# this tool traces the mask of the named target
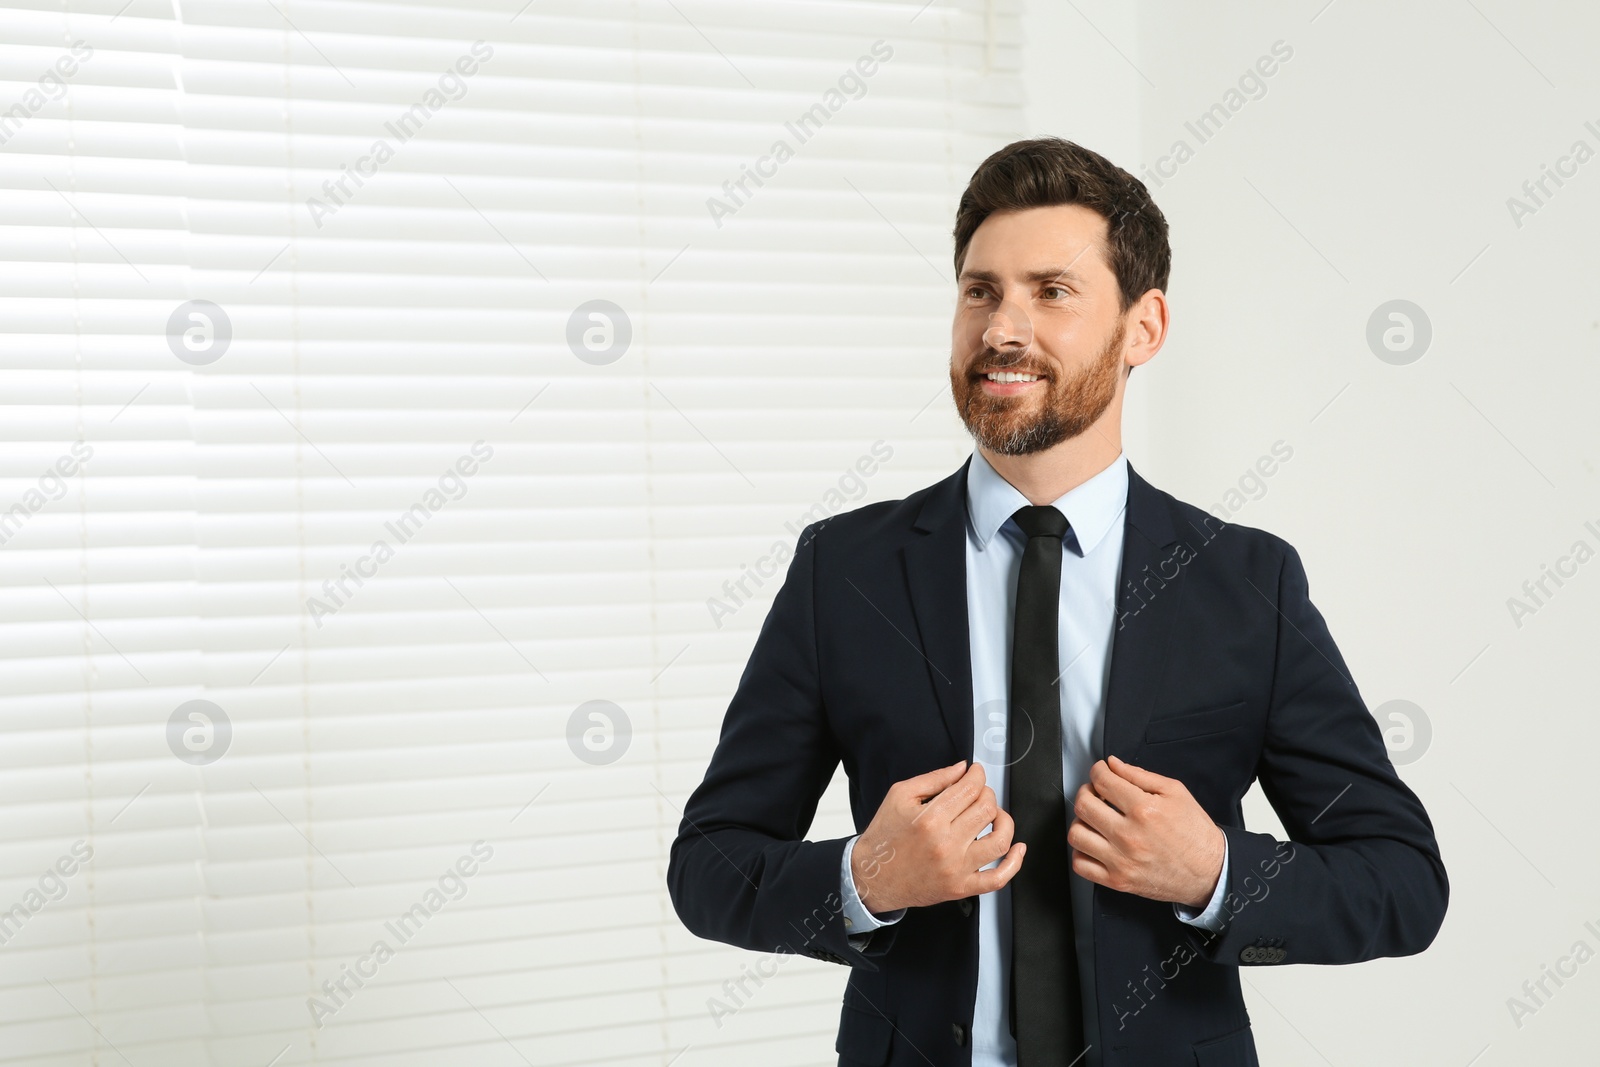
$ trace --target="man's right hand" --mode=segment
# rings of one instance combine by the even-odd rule
[[[1014,820],[999,807],[994,791],[986,785],[982,764],[962,762],[893,784],[867,829],[857,838],[851,857],[851,873],[861,900],[872,913],[881,914],[912,906],[924,906],[991,892],[1006,886],[1020,867],[1027,845],[1013,842]],[[1002,857],[1001,862],[989,871],[979,869]],[[992,822],[994,830],[979,839],[978,835]]]

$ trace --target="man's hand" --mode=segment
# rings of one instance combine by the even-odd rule
[[[986,784],[982,765],[975,762],[963,771],[966,760],[892,785],[867,829],[858,837],[851,855],[851,873],[862,901],[872,913],[880,914],[911,906],[924,906],[994,891],[1006,885],[1020,867],[1026,846],[1012,841],[1014,825],[1010,815],[999,808],[994,792]],[[1003,860],[991,871],[978,870],[1003,856]],[[991,822],[994,829],[982,838],[977,837]]]
[[[1198,909],[1209,903],[1221,872],[1226,846],[1224,835],[1180,781],[1131,765],[1114,756],[1092,765],[1089,782],[1080,787],[1074,803],[1075,818],[1068,831],[1067,840],[1073,849],[1072,870],[1087,880],[1118,891]]]

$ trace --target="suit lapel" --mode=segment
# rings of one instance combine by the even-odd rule
[[[1140,477],[1130,464],[1127,509],[1100,757],[1131,755],[1140,743],[1170,660],[1169,648],[1185,591],[1175,547],[1181,539],[1165,496]],[[966,481],[970,460],[955,474],[931,487],[902,552],[908,588],[928,675],[957,758],[970,759],[973,751],[972,688],[966,583]]]
[[[903,553],[908,588],[927,669],[947,729],[958,758],[971,759],[973,751],[972,688],[966,583],[966,478],[970,460],[952,476],[931,487]]]
[[[1175,546],[1179,540],[1166,499],[1130,467],[1128,496],[1121,569],[1118,581],[1116,615],[1100,757],[1114,753],[1126,760],[1140,743],[1170,660],[1170,645],[1185,590]]]

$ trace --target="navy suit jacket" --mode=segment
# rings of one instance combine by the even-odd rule
[[[1296,550],[1270,533],[1224,522],[1151,486],[1130,469],[1122,564],[1101,752],[1182,781],[1227,836],[1230,858],[1224,928],[1215,934],[1179,922],[1170,903],[1093,887],[1094,984],[1105,1067],[1194,1064],[1228,1067],[1257,1064],[1237,968],[1298,963],[1339,964],[1417,953],[1432,943],[1447,910],[1448,882],[1430,820],[1418,798],[1395,774],[1381,734],[1315,606]],[[968,1067],[978,956],[976,911],[972,898],[913,909],[858,950],[846,937],[839,894],[843,839],[805,841],[821,794],[843,762],[855,827],[864,829],[893,783],[973,757],[972,704],[965,583],[965,468],[904,500],[872,505],[807,526],[734,695],[705,778],[689,799],[670,857],[667,883],[679,917],[694,934],[759,952],[795,952],[851,967],[836,1044],[840,1065]],[[1258,779],[1290,840],[1245,830],[1240,800]]]

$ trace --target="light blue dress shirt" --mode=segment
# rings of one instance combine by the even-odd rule
[[[1071,524],[1063,543],[1059,636],[1063,782],[1069,803],[1086,780],[1100,746],[1115,619],[1116,585],[1121,566],[1128,483],[1126,458],[1121,453],[1108,467],[1052,502]],[[1008,807],[1006,750],[1011,644],[1016,587],[1025,537],[1010,517],[1030,502],[975,450],[968,473],[966,575],[973,699],[973,760],[980,763],[1002,807]],[[1017,1067],[1016,1046],[1009,1027],[1010,889],[978,896],[979,961],[971,1040],[973,1067]],[[1071,891],[1089,1053],[1084,1064],[1097,1065],[1100,1053],[1094,981],[1091,905],[1092,884],[1073,873]],[[864,944],[871,931],[900,920],[904,910],[875,916],[862,904],[849,866],[854,837],[844,850],[841,874],[843,913],[853,944]],[[1175,904],[1178,919],[1213,932],[1222,926],[1227,854],[1210,903],[1199,914]]]

